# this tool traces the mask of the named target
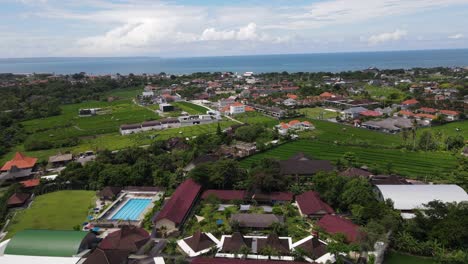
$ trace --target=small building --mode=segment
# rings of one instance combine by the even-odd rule
[[[162,209],[154,220],[154,227],[159,231],[163,226],[168,233],[175,231],[184,223],[187,217],[198,197],[201,190],[201,186],[197,183],[191,179],[187,179],[181,184],[177,188],[170,198],[164,205]]]
[[[55,168],[64,166],[73,160],[73,156],[70,152],[69,154],[58,154],[54,156],[50,156],[49,159],[49,164],[53,167]]]
[[[343,119],[350,120],[358,118],[362,112],[370,111],[369,110],[363,107],[351,107],[341,112],[342,116]]]
[[[401,107],[402,109],[406,109],[417,106],[419,103],[420,102],[415,99],[408,99],[410,100],[406,100],[401,103]]]
[[[459,117],[460,113],[456,111],[448,110],[440,110],[439,113],[445,120],[450,121],[454,121],[459,119]]]
[[[246,214],[240,213],[238,214],[233,214],[231,217],[231,222],[236,222],[238,223],[240,227],[244,227],[256,229],[265,229],[270,228],[272,224],[277,223],[284,223],[284,219],[283,216],[280,216],[272,214]]]
[[[336,234],[341,233],[346,237],[346,241],[350,243],[358,242],[361,236],[359,230],[359,226],[355,224],[351,221],[345,218],[335,215],[331,215],[327,214],[320,219],[316,224],[330,234]]]
[[[162,104],[160,104],[159,107],[160,111],[163,112],[169,112],[174,111],[174,106],[170,104],[164,103]]]
[[[162,129],[162,125],[160,121],[146,121],[141,124],[141,130],[143,131],[160,130]]]
[[[208,252],[213,248],[217,247],[220,241],[210,233],[204,233],[200,231],[196,231],[192,236],[176,241],[179,247],[187,256],[191,257],[195,257],[204,254]]]
[[[370,179],[371,184],[376,185],[403,185],[410,184],[405,178],[400,176],[394,175],[373,175],[375,176],[371,176]]]
[[[125,125],[121,125],[120,127],[120,131],[121,135],[127,135],[141,132],[142,131],[141,124],[127,124]]]
[[[306,157],[303,153],[299,153],[292,157],[287,160],[283,160],[279,161],[280,167],[280,172],[282,175],[303,176],[312,176],[318,172],[323,171],[327,172],[334,171],[334,167],[330,161],[322,160],[313,160]]]
[[[196,125],[205,124],[209,124],[214,122],[218,122],[218,119],[217,119],[211,115],[191,115],[189,116],[182,116],[178,117],[179,122],[181,127]]]
[[[105,250],[125,250],[134,253],[144,246],[150,239],[150,235],[147,231],[142,228],[137,227],[133,226],[125,225],[119,230],[113,232],[106,236],[99,244],[99,248]]]
[[[334,210],[326,203],[321,200],[320,196],[317,192],[309,191],[297,196],[296,197],[296,202],[301,216],[315,218],[319,218],[327,214],[335,214]]]
[[[40,179],[38,178],[34,179],[31,179],[19,182],[21,183],[19,184],[21,184],[23,188],[28,189],[35,188],[35,187],[40,185]]]
[[[279,125],[275,126],[278,130],[278,133],[283,136],[288,134],[289,131],[296,131],[311,130],[316,128],[311,124],[311,123],[307,121],[291,120],[291,121],[287,123],[281,122]]]
[[[14,193],[8,198],[7,202],[7,206],[10,208],[19,207],[23,207],[28,201],[31,196],[30,194],[26,193]]]
[[[104,201],[106,200],[111,201],[118,197],[118,196],[122,190],[122,188],[120,187],[115,187],[107,186],[102,189],[102,190],[98,192],[97,196],[102,200]]]
[[[405,219],[414,217],[413,211],[416,209],[420,209],[424,210],[424,205],[432,201],[437,200],[445,203],[460,202],[464,202],[468,201],[468,195],[460,186],[452,184],[427,184],[423,185],[419,184],[411,185],[375,185],[378,199],[383,201],[389,199],[393,201],[394,208],[400,211]]]
[[[160,120],[162,128],[162,129],[177,128],[181,126],[181,124],[178,119],[172,118],[167,118],[169,119],[164,119]]]
[[[252,155],[256,153],[257,148],[255,143],[253,143],[237,141],[233,146],[234,150],[236,151],[234,156],[240,158]]]
[[[339,173],[340,176],[351,177],[355,177],[370,178],[373,174],[370,172],[366,170],[358,168],[350,167],[352,168],[347,168],[347,169]]]
[[[335,261],[333,254],[328,253],[327,244],[325,241],[319,239],[318,236],[309,236],[302,239],[293,244],[292,243],[292,248],[295,252],[299,249],[305,254],[304,259],[311,263],[329,263],[327,262],[334,263]]]

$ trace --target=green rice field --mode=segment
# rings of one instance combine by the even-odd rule
[[[430,258],[417,256],[408,255],[396,252],[391,252],[385,257],[384,264],[433,264],[438,263]]]

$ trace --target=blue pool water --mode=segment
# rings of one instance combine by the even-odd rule
[[[122,207],[113,215],[111,219],[114,220],[139,220],[139,217],[141,214],[147,207],[151,202],[151,199],[143,199],[133,198],[129,200],[128,200],[126,204]]]

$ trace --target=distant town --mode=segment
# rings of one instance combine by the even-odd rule
[[[0,263],[122,264],[179,263],[206,264],[386,263],[389,258],[409,257],[420,263],[468,263],[468,140],[468,67],[441,68],[387,69],[374,68],[339,73],[323,72],[234,73],[230,72],[198,73],[187,75],[158,74],[94,75],[79,73],[68,75],[46,74],[0,74],[0,222]]]

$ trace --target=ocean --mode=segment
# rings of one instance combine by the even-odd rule
[[[279,72],[283,71],[294,72],[336,72],[366,69],[370,67],[376,67],[380,69],[393,69],[402,68],[407,69],[415,67],[439,67],[468,66],[468,49],[460,49],[456,50],[436,50],[376,52],[336,53],[314,54],[268,55],[209,57],[175,58],[140,57],[110,58],[36,58],[0,59],[0,73],[47,73],[66,74],[84,72],[91,74],[128,74],[157,73],[164,72],[172,74],[187,74],[197,72],[223,72],[228,71],[241,73],[251,71],[256,73],[267,72]]]

